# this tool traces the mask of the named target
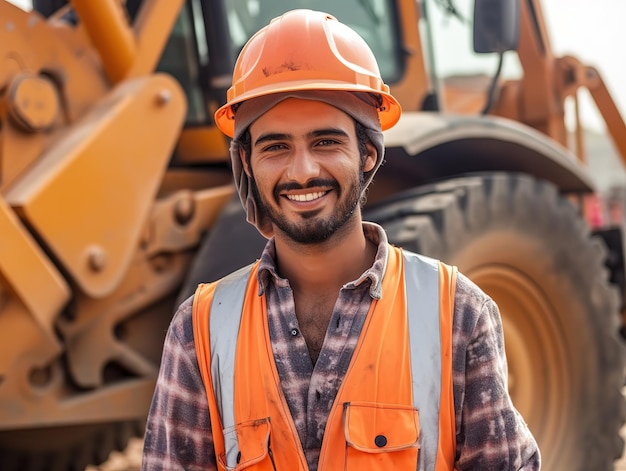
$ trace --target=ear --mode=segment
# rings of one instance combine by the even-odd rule
[[[238,148],[239,153],[239,157],[241,161],[243,169],[247,176],[250,177],[251,173],[248,164],[245,154],[245,152],[241,145],[239,145]]]
[[[378,153],[376,147],[370,142],[366,142],[366,155],[363,167],[363,171],[366,173],[374,169],[376,165],[378,158]]]

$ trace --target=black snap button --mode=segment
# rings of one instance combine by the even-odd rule
[[[294,335],[294,337],[298,335],[299,333],[299,332],[296,328],[292,328],[290,332],[293,337]]]
[[[241,452],[239,451],[237,455],[236,460],[237,464],[239,464],[241,460]]]
[[[383,435],[377,435],[374,441],[376,446],[380,448],[384,447],[387,443],[387,438]]]

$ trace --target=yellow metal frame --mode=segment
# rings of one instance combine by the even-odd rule
[[[117,83],[126,78],[144,75],[153,71],[164,48],[172,27],[185,0],[170,0],[166,1],[146,0],[133,27],[129,23],[125,12],[119,0],[72,0],[72,4],[84,25],[86,30],[101,58],[103,67],[112,83]]]

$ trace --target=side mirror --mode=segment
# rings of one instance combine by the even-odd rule
[[[519,39],[520,21],[520,0],[475,0],[473,30],[473,39],[474,51],[477,53],[502,53],[506,51],[517,49]]]

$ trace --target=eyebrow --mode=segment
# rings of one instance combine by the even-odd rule
[[[344,130],[337,128],[326,128],[312,131],[307,135],[310,137],[331,136],[350,137]],[[257,146],[265,142],[271,141],[284,140],[290,139],[292,135],[285,133],[270,133],[259,136],[254,142],[254,146]]]

